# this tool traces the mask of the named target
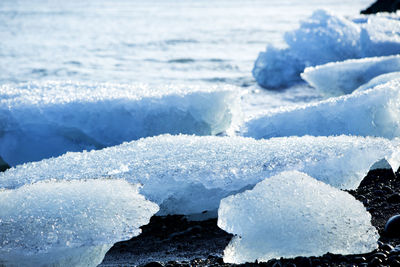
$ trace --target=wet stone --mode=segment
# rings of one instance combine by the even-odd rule
[[[394,215],[396,216],[392,216],[387,222],[384,229],[385,235],[389,237],[400,237],[400,215]]]
[[[149,263],[148,263],[142,267],[162,267],[163,265],[158,262],[151,262]]]
[[[399,193],[395,193],[395,194],[390,195],[387,200],[390,203],[400,203],[400,195]]]

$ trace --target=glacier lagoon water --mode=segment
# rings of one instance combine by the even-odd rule
[[[320,98],[319,94],[307,87],[296,88],[290,91],[272,92],[257,89],[251,70],[259,52],[264,51],[267,43],[277,46],[283,46],[283,32],[297,28],[300,20],[310,16],[315,9],[323,8],[341,15],[354,15],[370,4],[371,0],[341,1],[329,0],[325,1],[311,0],[304,1],[282,0],[263,1],[259,0],[207,0],[197,1],[193,0],[107,1],[56,1],[2,0],[0,4],[0,74],[0,84],[42,80],[63,80],[129,83],[134,82],[159,83],[228,83],[251,88],[252,94],[246,97],[245,107],[250,111],[255,111],[261,107],[275,107],[296,102],[309,102]]]

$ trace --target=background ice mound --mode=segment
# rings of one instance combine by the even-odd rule
[[[305,67],[312,66],[354,58],[381,56],[393,55],[400,53],[400,21],[394,15],[373,15],[366,17],[357,18],[353,20],[331,14],[323,10],[318,10],[313,13],[311,17],[301,23],[299,29],[291,32],[287,32],[284,37],[288,47],[283,49],[279,49],[268,46],[266,52],[261,52],[255,63],[253,70],[253,75],[260,86],[267,88],[274,88],[287,87],[297,82],[301,81],[300,74]]]
[[[121,180],[100,180],[68,181],[46,181],[24,186],[17,189],[0,191],[0,265],[13,266],[94,266],[100,264],[107,250],[116,242],[129,239],[141,232],[139,227],[148,223],[151,216],[158,211],[158,206],[148,201],[138,193],[138,187]]]
[[[103,84],[96,84],[69,82],[45,82],[14,85],[6,85],[0,86],[0,154],[6,162],[13,166],[22,163],[59,155],[68,151],[79,151],[101,148],[144,137],[167,133],[176,134],[181,133],[201,135],[213,135],[227,130],[231,127],[237,107],[238,93],[230,86],[210,86],[206,89],[196,86],[153,86],[141,84],[133,85]]]
[[[217,137],[175,136],[165,135],[140,140],[101,150],[81,153],[68,153],[60,157],[17,166],[0,174],[0,188],[15,188],[25,184],[46,179],[57,179],[61,180],[101,178],[125,179],[132,183],[141,183],[143,187],[141,191],[148,199],[160,205],[160,214],[194,214],[218,208],[220,199],[254,185],[262,179],[287,170],[299,170],[309,174],[318,179],[337,187],[346,188],[356,188],[372,164],[385,157],[395,169],[399,166],[398,158],[391,157],[395,149],[391,141],[380,138],[371,138],[342,136],[336,137],[302,137],[278,138],[267,140],[258,140],[240,137]]]
[[[379,85],[384,84],[390,81],[395,80],[400,80],[400,72],[390,72],[392,73],[388,73],[380,75],[370,80],[369,82],[362,85],[357,88],[354,92],[358,92],[367,90],[375,87]]]
[[[331,95],[338,95],[351,93],[360,86],[366,83],[376,76],[386,73],[400,71],[400,55],[395,56],[379,57],[347,60],[342,62],[327,63],[327,64],[314,67],[310,67],[305,69],[301,76],[306,81],[312,86],[321,90]]]
[[[303,256],[319,256],[329,252],[333,253],[346,254],[366,253],[376,248],[379,236],[376,230],[371,224],[371,216],[366,210],[363,204],[346,192],[337,189],[316,180],[306,174],[294,171],[282,173],[261,182],[251,190],[223,199],[218,212],[218,226],[224,230],[236,235],[224,251],[224,261],[231,263],[241,263],[259,261],[267,261],[273,258]]]
[[[400,136],[400,80],[394,80],[372,89],[343,96],[329,99],[319,102],[295,107],[288,109],[283,108],[269,111],[264,114],[261,114],[245,122],[242,131],[244,136],[258,138],[267,138],[281,136],[298,136],[309,135],[320,136],[341,135],[378,136],[391,139]]]

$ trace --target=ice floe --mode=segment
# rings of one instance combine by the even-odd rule
[[[314,137],[310,136],[282,138],[275,138],[267,140],[257,140],[241,137],[190,136],[182,135],[178,136],[164,135],[156,137],[146,138],[117,146],[88,152],[71,152],[59,157],[17,166],[0,174],[0,188],[17,188],[23,185],[49,179],[64,180],[105,178],[124,179],[134,184],[139,183],[143,185],[140,191],[146,198],[160,205],[159,215],[172,214],[196,214],[217,209],[222,198],[255,185],[259,181],[283,171],[298,170],[306,173],[320,180],[339,188],[356,188],[373,164],[384,158],[396,169],[400,166],[395,142],[381,138],[344,136],[332,137]]]
[[[316,10],[309,19],[301,22],[299,29],[286,33],[284,37],[288,47],[286,48],[275,48],[268,44],[266,51],[260,53],[255,63],[253,70],[253,75],[260,86],[267,88],[276,88],[287,87],[297,82],[301,82],[300,73],[307,67],[354,58],[395,55],[400,53],[400,22],[398,15],[379,15],[363,16],[352,19],[334,15],[324,10]]]
[[[377,248],[378,233],[371,223],[371,215],[366,210],[362,203],[346,192],[339,190],[314,179],[303,173],[294,171],[282,173],[258,183],[253,189],[221,200],[221,204],[218,213],[218,226],[228,232],[236,235],[225,249],[224,254],[224,261],[235,264],[258,261],[267,261],[272,258],[304,256],[319,256],[328,252],[342,254],[348,254],[367,253]]]
[[[400,136],[400,80],[394,80],[371,89],[343,96],[330,98],[319,102],[288,108],[283,107],[279,109],[270,110],[256,116],[246,121],[243,126],[242,130],[243,136],[258,138],[267,138],[281,136],[300,136],[307,135],[322,136],[339,135],[378,136],[392,139]]]
[[[69,82],[32,82],[32,83],[0,86],[0,156],[8,163],[13,166],[22,163],[60,155],[68,151],[77,151],[97,149],[144,137],[165,133],[176,134],[180,133],[202,135],[214,135],[231,129],[238,111],[239,91],[231,86],[215,86],[175,85],[155,86],[143,84],[130,85]]]
[[[141,230],[139,227],[148,223],[151,216],[159,210],[158,206],[147,200],[138,193],[138,187],[122,180],[97,179],[93,180],[58,181],[50,180],[22,186],[21,188],[0,191],[0,266],[96,266],[101,263],[105,254],[114,243],[131,238],[140,234]]]
[[[300,76],[312,86],[321,90],[330,95],[339,95],[351,93],[360,86],[368,82],[372,79],[382,74],[400,71],[400,55],[393,56],[379,57],[357,59],[352,59],[341,62],[334,62],[319,66],[306,68]],[[388,79],[394,76],[385,76],[385,79]],[[382,83],[382,79],[378,81]]]

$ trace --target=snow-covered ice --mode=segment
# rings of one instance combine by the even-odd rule
[[[329,95],[337,95],[348,94],[352,92],[360,86],[368,82],[372,79],[382,74],[400,71],[400,55],[396,55],[394,56],[379,57],[356,59],[352,59],[340,62],[333,62],[313,67],[306,68],[300,76],[310,85],[323,91]]]
[[[395,55],[400,53],[400,24],[399,15],[380,15],[362,16],[351,19],[340,16],[336,16],[324,10],[316,10],[309,19],[302,21],[298,29],[285,34],[284,38],[287,44],[287,48],[278,48],[268,45],[266,51],[260,53],[255,63],[253,70],[253,75],[259,85],[268,88],[274,88],[287,87],[297,82],[301,82],[300,73],[307,67],[354,58]]]
[[[21,188],[0,191],[0,265],[11,266],[97,266],[101,262],[109,248],[116,242],[129,239],[140,234],[141,230],[139,227],[148,223],[151,216],[158,211],[158,206],[147,200],[138,193],[138,187],[122,180],[114,180],[98,179],[94,180],[56,181],[50,180],[22,186]]]
[[[241,263],[259,261],[267,261],[272,258],[304,256],[319,256],[328,252],[343,254],[367,253],[377,248],[378,233],[371,223],[371,215],[366,210],[362,203],[348,193],[329,186],[303,173],[294,171],[282,173],[258,183],[253,189],[221,200],[221,204],[218,213],[218,226],[228,232],[236,235],[225,249],[224,254],[224,261],[231,263]]]
[[[198,86],[194,85],[161,85],[155,86],[143,84],[129,85],[68,82],[31,82],[33,83],[0,86],[0,156],[12,166],[22,163],[60,155],[68,151],[77,151],[97,149],[144,137],[165,133],[176,134],[180,133],[202,135],[212,135],[231,130],[238,113],[239,90],[231,86],[223,85]]]
[[[400,80],[394,80],[368,90],[354,93],[353,94],[330,98],[319,102],[287,108],[283,107],[279,109],[270,110],[251,118],[245,122],[241,130],[244,136],[258,138],[267,138],[281,136],[298,136],[309,135],[320,136],[341,135],[378,136],[391,139],[400,136]]]
[[[375,162],[384,158],[396,169],[398,168],[400,155],[396,154],[396,143],[382,138],[342,136],[334,137],[314,137],[310,136],[300,137],[278,138],[267,140],[257,140],[241,137],[190,136],[182,135],[178,136],[164,135],[139,140],[113,147],[87,152],[71,152],[59,157],[17,166],[0,174],[0,188],[16,188],[25,184],[49,179],[64,180],[101,178],[124,179],[132,183],[139,183],[143,185],[140,192],[148,199],[160,205],[160,215],[169,214],[197,214],[207,210],[211,211],[217,209],[222,198],[252,186],[263,179],[287,170],[299,170],[336,187],[345,188],[356,188],[371,167]]]

